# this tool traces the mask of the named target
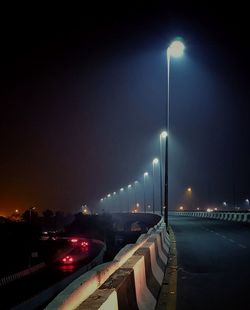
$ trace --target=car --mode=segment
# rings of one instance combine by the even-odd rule
[[[68,256],[63,256],[65,257],[61,258],[60,262],[65,265],[73,264],[74,262],[74,257],[70,255],[66,255]]]

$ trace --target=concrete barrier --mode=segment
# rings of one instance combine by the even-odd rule
[[[156,225],[145,234],[141,235],[135,244],[126,245],[115,257],[113,261],[102,266],[98,266],[99,270],[95,268],[90,272],[85,274],[80,281],[73,283],[56,297],[46,308],[48,310],[61,309],[82,309],[86,310],[95,309],[139,309],[141,310],[154,309],[156,305],[168,259],[169,245],[169,236],[162,218]]]

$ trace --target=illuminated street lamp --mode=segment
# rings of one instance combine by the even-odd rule
[[[169,187],[168,172],[168,153],[169,137],[170,121],[169,123],[170,117],[170,65],[170,61],[171,57],[176,58],[178,58],[182,56],[184,52],[185,48],[184,44],[183,43],[180,39],[176,39],[171,43],[167,49],[167,118],[166,116],[167,124],[167,129],[168,139],[166,139],[165,164],[165,180],[164,201],[165,211],[164,216],[166,225],[168,225],[168,191]]]
[[[144,172],[143,176],[144,184],[143,182],[144,186],[143,185],[144,193],[144,213],[146,213],[146,206],[145,191],[145,187],[146,179],[148,176],[149,175],[148,172]]]
[[[124,187],[120,188],[119,192],[120,191],[119,199],[120,205],[120,210],[123,211],[124,204],[122,202],[122,198],[121,194],[124,192],[124,188],[122,188]]]
[[[192,192],[192,188],[190,187],[189,186],[186,190],[186,196],[189,202],[188,205],[190,209],[193,209],[193,199],[192,195],[193,197]]]
[[[132,186],[130,183],[127,188],[128,189],[127,193],[128,197],[128,213],[130,209],[130,205],[129,194],[129,190],[130,190]]]
[[[137,192],[136,194],[137,190],[137,188],[139,183],[136,179],[136,181],[134,181],[134,203],[136,206],[137,198],[137,194],[136,196]]]
[[[154,185],[155,181],[155,164],[156,166],[159,162],[158,158],[154,158],[153,162],[152,160],[153,172],[153,213],[155,213],[155,183]]]
[[[160,138],[164,139],[168,136],[167,131],[162,131],[160,135]]]
[[[160,201],[161,215],[163,215],[163,175],[162,170],[163,172],[163,156],[164,156],[163,152],[163,148],[162,144],[167,137],[168,136],[167,131],[162,131],[160,135]],[[166,145],[166,142],[165,143]]]

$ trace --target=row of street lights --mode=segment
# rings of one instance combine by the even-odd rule
[[[168,192],[169,188],[168,165],[168,149],[169,143],[170,121],[170,68],[171,58],[178,58],[182,56],[184,52],[185,47],[181,39],[178,38],[172,42],[168,47],[166,51],[167,61],[167,96],[166,119],[166,124],[167,132],[163,132],[160,136],[160,192],[161,202],[160,200],[161,208],[161,214],[164,213],[164,217],[166,225],[168,225]],[[164,182],[164,204],[162,199],[163,195],[163,178],[162,174],[163,164],[163,157],[162,152],[163,148],[162,143],[162,139],[165,139],[165,158],[164,165],[165,163],[164,171],[165,169]],[[144,192],[144,212],[146,212],[145,191]],[[145,177],[149,176],[146,171],[144,174],[144,190],[145,188]],[[153,201],[153,212],[155,211],[154,200]],[[132,186],[133,185],[128,185],[128,191]],[[107,198],[111,198],[111,194],[108,194]],[[153,175],[154,173],[154,167],[156,161],[153,165]],[[155,189],[153,184],[153,197]],[[106,198],[101,198],[102,203]],[[121,191],[125,190],[122,187],[120,190]],[[115,192],[112,194],[114,195],[117,193]],[[168,136],[168,139],[165,138]],[[165,209],[165,212],[162,211]],[[129,201],[129,195],[128,198]]]
[[[159,175],[160,195],[160,211],[163,215],[162,196],[162,186],[163,182],[162,177],[162,169],[163,165],[162,161],[163,155],[163,148],[162,144],[163,140],[167,138],[167,132],[163,131],[160,135],[160,161],[158,158],[154,158],[152,162],[152,187],[153,185],[152,196],[152,212],[155,213],[156,209],[155,201],[156,183],[156,167],[159,166]],[[140,182],[136,180],[132,183],[124,187],[122,187],[117,191],[108,194],[104,197],[100,199],[101,204],[112,198],[114,199],[119,198],[119,203],[121,206],[121,197],[120,195],[126,191],[127,193],[127,211],[130,212],[131,206],[133,204],[130,200],[132,189],[134,192],[134,203],[135,207],[134,212],[138,212],[139,205],[138,201],[138,197],[136,197],[137,192]],[[147,212],[147,208],[151,207],[151,205],[147,206],[146,199],[146,193],[147,181],[150,175],[148,171],[143,173],[143,209],[145,214]]]

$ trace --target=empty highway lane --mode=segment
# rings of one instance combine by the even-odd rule
[[[185,310],[190,309],[195,310],[218,309],[222,310],[235,309],[250,309],[250,226],[246,224],[191,217],[177,216],[170,216],[169,222],[172,227],[175,234],[177,249],[178,271],[177,294],[177,310]]]

